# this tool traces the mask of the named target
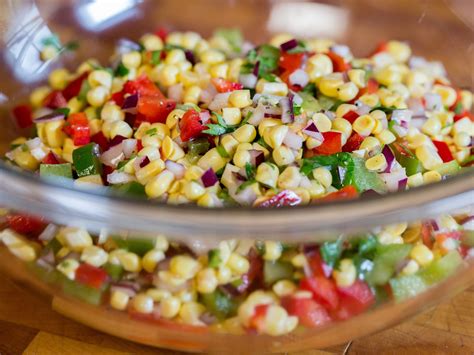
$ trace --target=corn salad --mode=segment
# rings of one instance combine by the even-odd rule
[[[373,54],[365,58],[354,57],[349,47],[326,39],[297,40],[288,35],[277,35],[268,43],[253,47],[235,30],[220,29],[208,40],[193,32],[150,33],[124,47],[118,47],[110,66],[103,66],[92,58],[73,71],[63,68],[52,71],[47,84],[32,91],[29,102],[14,107],[13,114],[21,128],[34,127],[35,134],[14,139],[5,158],[10,165],[39,174],[44,179],[71,179],[77,187],[102,186],[114,194],[136,195],[172,204],[193,204],[210,209],[228,206],[282,207],[353,198],[369,193],[382,194],[438,182],[473,164],[473,92],[457,88],[449,80],[441,63],[414,56],[407,42],[394,41],[383,42]],[[276,336],[286,334],[299,327],[316,327],[357,315],[384,300],[403,300],[450,276],[466,258],[474,255],[473,216],[442,216],[434,220],[408,225],[404,223],[380,228],[356,240],[341,235],[337,240],[313,245],[293,245],[272,241],[245,243],[234,240],[221,241],[218,246],[202,254],[160,235],[146,240],[105,233],[97,236],[74,226],[58,226],[43,219],[4,210],[7,226],[0,234],[0,240],[15,255],[60,284],[63,290],[89,303],[102,304],[135,317],[166,318],[183,324],[235,333],[258,332]],[[42,58],[49,61],[56,54],[46,46]]]

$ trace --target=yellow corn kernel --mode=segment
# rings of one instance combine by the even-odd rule
[[[178,63],[186,61],[186,57],[184,51],[180,49],[173,49],[167,53],[165,61],[166,64],[178,64]]]
[[[364,104],[370,107],[375,107],[379,105],[379,98],[377,94],[363,94],[358,100],[362,102]]]
[[[310,39],[307,41],[307,45],[309,49],[317,53],[326,53],[331,49],[329,48],[335,44],[334,40],[333,40],[326,38],[319,38],[315,39]]]
[[[311,180],[311,184],[310,185],[307,189],[309,193],[311,198],[316,198],[320,197],[326,192],[324,187],[317,181],[315,180]]]
[[[419,186],[423,185],[424,181],[423,176],[421,173],[417,173],[408,177],[408,179],[407,183],[410,188]]]
[[[20,259],[26,262],[33,262],[36,258],[36,251],[34,247],[28,243],[28,241],[13,231],[9,229],[4,229],[0,234],[0,241],[4,243],[8,248],[10,252]]]
[[[279,242],[269,241],[265,241],[264,246],[265,244],[265,252],[263,256],[264,261],[265,260],[272,261],[279,259],[282,254],[283,248],[282,250],[282,246]]]
[[[168,159],[173,161],[177,161],[185,156],[185,154],[181,147],[168,136],[166,136],[163,140],[161,150],[163,157],[163,159]]]
[[[381,147],[381,143],[380,143],[379,139],[375,138],[376,137],[368,136],[370,137],[366,137],[362,142],[359,148],[360,149],[364,149],[368,151],[370,151],[378,149]]]
[[[335,280],[338,287],[349,287],[355,282],[357,274],[356,267],[351,259],[342,259],[339,264],[339,268],[333,271],[333,276]]]
[[[463,163],[471,156],[470,149],[466,148],[467,149],[462,149],[455,153],[454,156],[457,161],[462,164]]]
[[[162,138],[156,134],[150,135],[146,134],[148,135],[144,135],[141,140],[143,147],[147,147],[145,148],[151,147],[155,148],[155,150],[159,152],[158,149],[161,147],[162,143]]]
[[[206,192],[197,200],[197,205],[203,207],[211,208],[214,207],[218,207],[220,204],[218,199],[216,195],[212,193]]]
[[[397,83],[401,82],[403,77],[401,72],[400,72],[396,66],[392,65],[388,65],[383,68],[375,73],[375,79],[380,83],[386,86],[389,86],[395,83]]]
[[[196,181],[187,181],[185,182],[184,182],[182,191],[188,200],[194,201],[200,198],[206,191],[204,187]]]
[[[35,89],[34,89],[30,95],[30,102],[34,108],[37,108],[42,106],[45,98],[50,94],[51,90],[48,86],[42,86]]]
[[[67,104],[67,108],[70,110],[69,113],[77,113],[83,110],[84,102],[80,100],[76,97],[74,97],[70,99]]]
[[[376,135],[376,137],[380,142],[382,144],[388,144],[393,143],[396,139],[395,135],[389,130],[387,129],[383,129],[381,132]]]
[[[93,246],[88,246],[83,249],[82,252],[81,257],[81,261],[82,261],[96,267],[99,267],[105,264],[108,260],[108,254],[106,251],[99,247],[92,245]]]
[[[230,108],[231,107],[227,108],[223,108],[222,111],[222,116],[225,122],[229,125],[236,125],[240,123],[241,121],[241,112],[239,108],[234,107]]]
[[[118,120],[122,121],[126,118],[124,113],[119,106],[114,103],[106,103],[103,107],[100,114],[101,119],[105,121],[118,121]]]
[[[168,191],[175,178],[174,174],[167,170],[162,170],[159,174],[152,178],[146,183],[145,187],[145,191],[148,197],[153,198],[157,198],[161,196]]]
[[[100,86],[106,87],[106,88],[110,89],[112,86],[112,82],[113,78],[111,74],[108,71],[99,69],[100,70],[95,70],[90,73],[88,77],[88,81],[91,87],[94,88]]]
[[[199,100],[202,90],[199,86],[195,85],[188,87],[184,92],[183,100],[185,103],[189,103],[198,104]]]
[[[263,133],[263,137],[265,142],[271,147],[274,149],[281,146],[286,135],[289,129],[287,125],[278,125],[276,126],[268,127]]]
[[[348,71],[348,76],[350,81],[355,84],[358,88],[364,88],[366,85],[366,78],[365,80],[366,73],[364,70],[360,69],[352,69]]]
[[[47,145],[51,148],[59,148],[63,146],[66,136],[64,132],[63,133],[63,129],[65,122],[62,120],[58,121],[54,121],[45,123],[44,128],[44,133],[46,137],[46,141]]]
[[[225,63],[222,63],[211,65],[209,73],[211,74],[211,77],[216,78],[227,78],[229,69],[229,64],[224,62]]]
[[[153,34],[145,34],[140,38],[140,42],[147,51],[154,51],[163,49],[163,42],[160,37],[157,36]]]
[[[343,118],[335,118],[332,122],[332,130],[340,132],[347,138],[351,135],[353,127],[349,121]]]
[[[140,313],[149,314],[153,312],[154,303],[152,298],[144,293],[142,293],[134,296],[132,300],[132,305],[134,309],[135,310]]]
[[[79,266],[79,262],[77,260],[71,259],[65,259],[67,260],[63,260],[60,264],[58,264],[56,268],[69,279],[74,280],[76,271]]]
[[[381,121],[381,120],[385,120],[387,117],[385,112],[381,110],[375,110],[371,112],[370,111],[369,115],[376,120]]]
[[[427,184],[441,181],[442,180],[442,176],[441,175],[438,171],[432,170],[433,171],[428,171],[423,174],[423,180],[424,184]]]
[[[278,181],[279,172],[278,168],[275,164],[264,162],[258,166],[256,174],[256,180],[261,183],[267,186],[274,187],[276,187],[277,179]]]
[[[272,288],[273,292],[279,297],[283,297],[292,295],[297,289],[297,287],[292,281],[288,280],[280,280],[275,283]]]
[[[277,186],[282,189],[293,189],[298,187],[301,181],[302,177],[300,173],[298,168],[294,166],[288,166],[279,176],[277,182]]]
[[[200,35],[198,33],[189,31],[185,32],[182,36],[182,46],[186,48],[187,49],[193,50],[198,44],[202,39]]]
[[[332,185],[332,177],[331,173],[327,168],[323,167],[318,167],[320,168],[315,168],[312,172],[312,174],[315,180],[319,182],[322,186],[327,189],[328,188]]]
[[[84,176],[74,180],[74,182],[75,186],[92,187],[97,186],[95,185],[103,186],[103,182],[101,176],[102,175],[97,174],[95,175]]]
[[[248,150],[242,149],[237,149],[233,157],[233,161],[234,165],[240,168],[244,168],[245,167],[247,163],[251,163],[251,156]]]
[[[384,129],[382,124],[381,121],[377,120],[375,120],[375,125],[371,133],[375,135],[377,135],[383,131]]]
[[[175,297],[170,297],[163,299],[160,303],[159,309],[160,311],[160,316],[169,319],[173,318],[178,315],[179,312],[181,307],[181,302],[179,298]]]
[[[142,268],[142,265],[140,257],[136,254],[131,252],[125,252],[117,255],[118,260],[119,259],[120,263],[124,269],[125,270],[131,272],[140,272]]]
[[[265,119],[259,123],[258,127],[258,131],[260,136],[263,136],[266,129],[272,127],[282,125],[281,120],[273,119]]]
[[[197,180],[200,179],[204,172],[204,169],[203,169],[198,166],[192,165],[186,171],[184,177],[187,181]]]
[[[319,90],[325,95],[331,97],[337,97],[338,95],[338,89],[341,85],[345,84],[341,73],[332,73],[321,78],[318,83]]]
[[[171,64],[167,64],[162,67],[157,76],[158,82],[167,87],[171,86],[177,83],[178,77],[178,75],[180,71],[177,65]]]
[[[344,101],[350,101],[356,97],[358,93],[358,88],[355,84],[351,82],[348,82],[341,85],[337,88],[338,94],[338,99]]]
[[[273,150],[272,155],[274,162],[279,166],[283,166],[288,165],[294,162],[295,160],[295,155],[294,155],[292,150],[289,148],[283,145],[281,145]]]
[[[62,244],[66,246],[73,251],[77,252],[81,252],[85,248],[93,245],[92,239],[90,235],[86,230],[82,228],[70,227],[64,227],[59,230],[57,237],[61,242]]]
[[[199,318],[206,310],[206,308],[201,304],[197,302],[185,302],[181,307],[179,311],[179,316],[182,321],[186,324],[200,324],[202,323]]]
[[[204,51],[200,54],[200,58],[203,63],[211,65],[220,63],[224,61],[225,59],[225,55],[221,52],[217,50],[213,49],[209,49]]]
[[[454,143],[455,143],[457,147],[461,148],[470,146],[471,142],[471,137],[468,133],[464,132],[458,132],[454,137]]]
[[[306,147],[311,150],[312,149],[317,147],[321,145],[323,143],[319,140],[315,139],[311,137],[308,137],[305,142]]]
[[[249,269],[250,265],[249,266],[249,261],[244,257],[236,253],[231,253],[231,254],[228,261],[227,260],[227,265],[234,273],[238,275],[242,275],[246,273]]]
[[[167,117],[166,122],[166,126],[170,129],[171,129],[175,128],[180,118],[181,119],[186,111],[179,109],[174,109]],[[134,136],[137,138],[138,138],[136,135]]]
[[[433,136],[437,135],[440,131],[442,127],[440,120],[436,116],[432,116],[426,120],[422,127],[422,132],[428,135]]]
[[[376,121],[369,115],[362,115],[357,118],[354,122],[352,126],[353,129],[359,134],[363,136],[369,136],[375,127],[375,125]]]
[[[160,152],[157,146],[146,146],[138,152],[138,156],[140,157],[144,157],[144,156],[148,157],[150,161],[160,160],[161,156]]]
[[[89,104],[94,107],[98,107],[102,106],[105,102],[109,94],[109,89],[103,86],[100,86],[93,88],[88,91],[86,97]]]
[[[202,168],[203,170],[207,170],[211,168],[216,172],[223,168],[225,168],[224,167],[228,161],[228,159],[222,157],[219,153],[216,148],[211,148],[205,155],[200,158],[198,162],[198,166]]]
[[[49,83],[52,89],[57,90],[62,90],[67,86],[68,82],[69,73],[67,69],[61,68],[59,69],[53,70],[49,76]]]
[[[455,104],[455,103],[457,99],[457,94],[456,90],[449,86],[441,85],[437,84],[433,86],[433,92],[436,94],[440,95],[442,102],[444,106],[450,107]]]
[[[218,282],[220,285],[225,284],[231,281],[232,277],[232,272],[229,267],[223,265],[219,267],[217,271],[217,276]]]
[[[384,171],[387,167],[387,162],[384,155],[382,154],[378,154],[373,157],[368,159],[365,163],[366,168],[371,171],[375,171],[379,172]]]
[[[416,156],[421,162],[424,168],[428,170],[432,170],[433,169],[437,166],[443,163],[442,159],[440,157],[433,147],[431,146],[424,145],[416,148]]]
[[[262,78],[258,80],[255,87],[256,93],[263,93],[264,84],[269,82],[263,78]]]
[[[264,333],[268,334],[272,336],[277,336],[286,334],[294,330],[298,324],[298,318],[295,316],[289,316],[285,309],[283,307],[275,305],[271,305],[268,309],[267,313],[264,319],[264,326],[263,324]]]
[[[234,107],[240,108],[244,108],[251,105],[252,101],[250,97],[250,91],[248,90],[233,90],[229,96],[229,103]]]
[[[280,47],[280,45],[293,39],[294,38],[293,35],[292,35],[288,33],[279,33],[275,35],[270,39],[270,44],[275,47]]]
[[[218,280],[217,278],[215,269],[211,268],[205,268],[198,272],[197,277],[196,283],[198,292],[201,293],[205,294],[214,292],[218,285]]]
[[[191,257],[187,255],[178,255],[171,258],[169,269],[171,273],[179,277],[187,280],[192,278],[200,271],[201,267],[198,261]]]
[[[408,227],[407,223],[397,223],[399,224],[394,224],[386,226],[384,229],[385,232],[389,233],[394,236],[399,236],[403,234],[407,228]]]
[[[151,288],[146,291],[146,295],[147,295],[152,298],[154,302],[160,302],[168,298],[172,297],[172,295],[169,291],[161,289]]]
[[[241,58],[234,58],[234,59],[230,61],[229,66],[228,72],[227,79],[231,81],[236,82],[239,80],[240,72],[243,63],[243,59]]]
[[[350,111],[355,111],[357,110],[357,106],[352,104],[344,103],[343,103],[337,107],[336,112],[336,117],[342,117]]]
[[[136,177],[138,181],[139,182],[143,185],[144,185],[152,178],[157,175],[164,170],[165,166],[164,162],[160,159],[157,159],[152,161],[144,167],[139,169],[136,173]]]
[[[413,248],[410,253],[410,257],[416,261],[420,266],[425,267],[429,265],[434,259],[434,256],[432,251],[427,247],[423,244],[418,244],[413,247]]]
[[[123,54],[121,59],[124,66],[128,69],[135,69],[139,67],[141,63],[142,59],[140,52],[136,51],[131,51]]]
[[[265,82],[267,83],[263,83],[262,90],[262,94],[270,95],[285,96],[288,94],[288,87],[286,83],[274,82]]]
[[[331,129],[332,123],[331,121],[325,114],[321,113],[315,113],[312,117],[313,122],[314,120],[315,125],[320,132],[327,132]]]
[[[387,42],[387,52],[398,62],[405,62],[410,58],[411,54],[411,50],[409,45],[405,43],[398,41],[392,41],[394,40]]]
[[[122,291],[112,291],[111,297],[110,300],[110,304],[112,308],[122,311],[126,309],[130,298],[128,294]]]
[[[419,269],[419,267],[418,263],[414,260],[412,258],[401,271],[402,274],[405,275],[412,275],[416,273]]]
[[[468,90],[462,90],[461,93],[461,102],[464,110],[469,111],[471,110],[473,103],[473,93],[472,93]]]
[[[239,144],[239,143],[243,143],[234,138],[235,132],[232,134],[227,134],[223,136],[220,137],[220,144],[231,157],[234,154],[236,149]]]
[[[303,254],[296,254],[291,260],[292,265],[297,268],[302,268],[307,264],[307,260],[305,255]]]
[[[165,255],[164,255],[163,251],[156,249],[152,249],[145,254],[142,259],[142,265],[144,270],[150,273],[154,272],[156,267],[159,262],[165,259]]]
[[[110,131],[109,135],[111,139],[118,135],[128,138],[131,138],[133,134],[133,129],[124,121],[113,121],[112,125],[111,123]]]
[[[311,81],[314,82],[320,78],[330,74],[333,72],[333,65],[331,59],[327,55],[323,54],[316,54],[308,58],[307,66],[306,70],[308,74]]]

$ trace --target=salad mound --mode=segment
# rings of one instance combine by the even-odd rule
[[[408,44],[398,41],[383,42],[368,58],[355,58],[349,47],[326,39],[297,40],[288,35],[278,35],[268,43],[257,46],[245,41],[237,30],[220,29],[208,40],[193,32],[147,33],[137,43],[122,39],[108,67],[90,58],[73,72],[63,68],[51,72],[48,85],[32,91],[29,103],[16,106],[12,112],[20,128],[34,128],[32,135],[15,139],[4,159],[8,164],[38,174],[41,178],[65,180],[77,186],[103,186],[115,193],[159,200],[171,204],[193,204],[210,208],[230,206],[281,207],[356,198],[363,194],[383,194],[439,181],[472,165],[473,116],[470,112],[474,94],[451,85],[441,63],[414,56]],[[441,216],[429,221],[380,227],[355,239],[342,235],[330,242],[302,244],[276,242],[224,240],[205,252],[159,235],[145,239],[104,231],[98,235],[76,226],[59,226],[44,219],[8,210],[0,211],[0,240],[14,255],[26,262],[39,277],[83,301],[125,312],[138,319],[171,320],[181,324],[235,333],[257,332],[276,336],[286,334],[300,327],[317,327],[349,318],[389,301],[400,301],[417,294],[452,275],[466,259],[474,256],[474,216]],[[42,56],[46,60],[62,52],[58,39],[46,41]]]

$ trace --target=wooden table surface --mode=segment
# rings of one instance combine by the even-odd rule
[[[65,318],[52,310],[48,299],[15,284],[4,276],[0,274],[0,355],[28,354],[28,355],[59,354],[177,354],[177,352],[151,348],[113,337],[99,332]],[[474,354],[474,286],[441,305],[403,324],[371,336],[355,340],[351,343],[327,349],[302,352],[298,355],[330,354]]]

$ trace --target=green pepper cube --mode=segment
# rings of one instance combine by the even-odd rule
[[[236,313],[237,308],[237,304],[236,300],[227,295],[219,289],[216,289],[213,293],[205,294],[200,294],[200,300],[206,307],[206,309],[218,319],[223,320],[232,316]]]
[[[91,143],[80,147],[74,150],[72,154],[73,158],[73,163],[76,170],[78,176],[80,177],[92,175],[101,175],[101,164],[99,158],[99,147],[96,143]]]
[[[136,254],[140,256],[144,256],[148,251],[152,250],[155,246],[155,240],[152,238],[135,238],[125,239],[119,236],[113,236],[112,238],[115,242],[119,248],[125,249]]]
[[[93,288],[83,284],[81,284],[76,281],[71,280],[63,276],[61,280],[62,291],[66,294],[81,300],[87,303],[94,305],[100,305],[102,301],[104,290],[100,289]]]
[[[122,266],[117,264],[110,263],[106,263],[103,267],[104,269],[113,281],[119,281],[121,278],[123,274],[124,270]]]
[[[294,269],[291,263],[283,261],[265,261],[264,266],[264,280],[265,284],[269,286],[278,281],[284,279],[292,279],[293,275]]]
[[[40,167],[40,176],[43,177],[61,177],[65,178],[72,179],[73,175],[72,174],[72,165],[69,163],[66,163],[62,164],[41,164]]]
[[[373,268],[367,276],[367,281],[373,285],[383,285],[388,282],[394,273],[397,265],[406,258],[407,258],[411,250],[412,246],[407,244],[393,244],[389,245],[380,245],[376,250],[376,255],[373,262]]]
[[[442,281],[452,275],[462,263],[463,260],[460,254],[455,250],[450,252],[441,258],[433,262],[427,267],[423,269],[418,272],[419,276],[424,280],[426,284],[431,285]]]
[[[141,197],[146,197],[145,189],[144,186],[139,183],[135,181],[133,181],[128,183],[117,185],[113,185],[112,189],[118,193],[118,194],[130,196]]]

